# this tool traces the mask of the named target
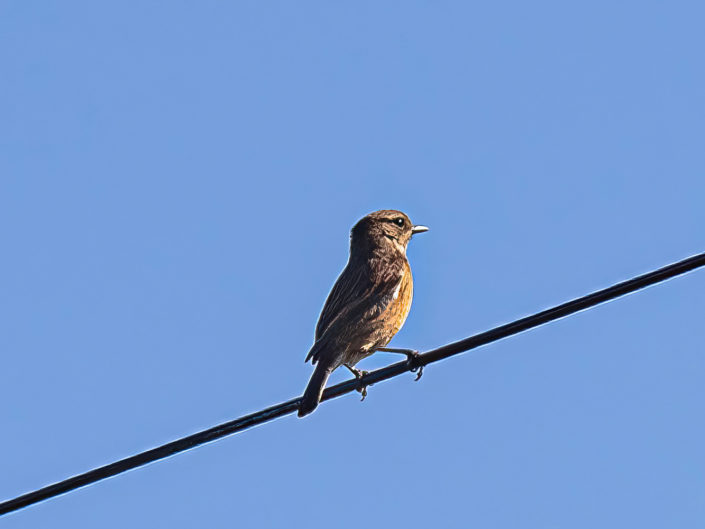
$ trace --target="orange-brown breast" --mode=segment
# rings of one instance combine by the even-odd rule
[[[405,261],[403,274],[397,291],[388,310],[389,314],[385,315],[385,319],[389,326],[389,335],[385,344],[389,342],[396,333],[402,328],[409,313],[411,307],[413,295],[413,279],[409,263]]]

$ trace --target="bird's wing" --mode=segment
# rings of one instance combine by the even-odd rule
[[[361,266],[353,266],[349,263],[338,278],[326,300],[317,324],[315,334],[315,340],[318,341],[335,318],[336,319],[343,309],[348,306],[357,299],[362,297],[371,287],[371,281],[367,272]]]
[[[401,276],[391,274],[383,279],[373,282],[360,279],[360,283],[355,283],[360,287],[345,290],[341,282],[347,280],[354,281],[356,277],[344,278],[345,271],[339,279],[329,297],[319,321],[320,334],[318,327],[316,335],[317,339],[305,360],[311,359],[314,364],[320,359],[321,355],[334,354],[342,354],[348,345],[357,342],[365,342],[375,335],[383,323],[381,316],[389,307],[394,299],[394,293],[401,280]],[[334,304],[335,310],[328,312],[329,302]],[[326,315],[324,326],[320,325]],[[331,300],[335,293],[336,297]]]

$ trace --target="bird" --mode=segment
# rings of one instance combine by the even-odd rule
[[[380,210],[368,214],[357,222],[351,230],[349,259],[327,298],[316,325],[314,343],[305,358],[316,366],[298,407],[298,417],[312,413],[318,405],[328,379],[332,372],[343,364],[359,379],[365,374],[354,367],[359,361],[378,351],[392,352],[405,354],[412,367],[418,368],[417,381],[421,374],[421,367],[414,364],[419,352],[409,349],[394,349],[385,347],[404,324],[410,310],[413,296],[413,278],[406,254],[407,246],[414,234],[427,231],[429,227],[413,224],[407,215],[397,210]],[[361,392],[364,400],[366,389],[362,387]]]

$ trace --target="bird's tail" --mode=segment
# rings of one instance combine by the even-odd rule
[[[327,366],[319,361],[311,377],[307,387],[301,400],[297,416],[302,417],[314,411],[318,405],[328,379],[333,370],[331,366]]]

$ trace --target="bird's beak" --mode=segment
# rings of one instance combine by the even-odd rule
[[[415,234],[425,232],[429,230],[429,228],[425,226],[421,225],[416,225],[412,227],[412,235]]]

